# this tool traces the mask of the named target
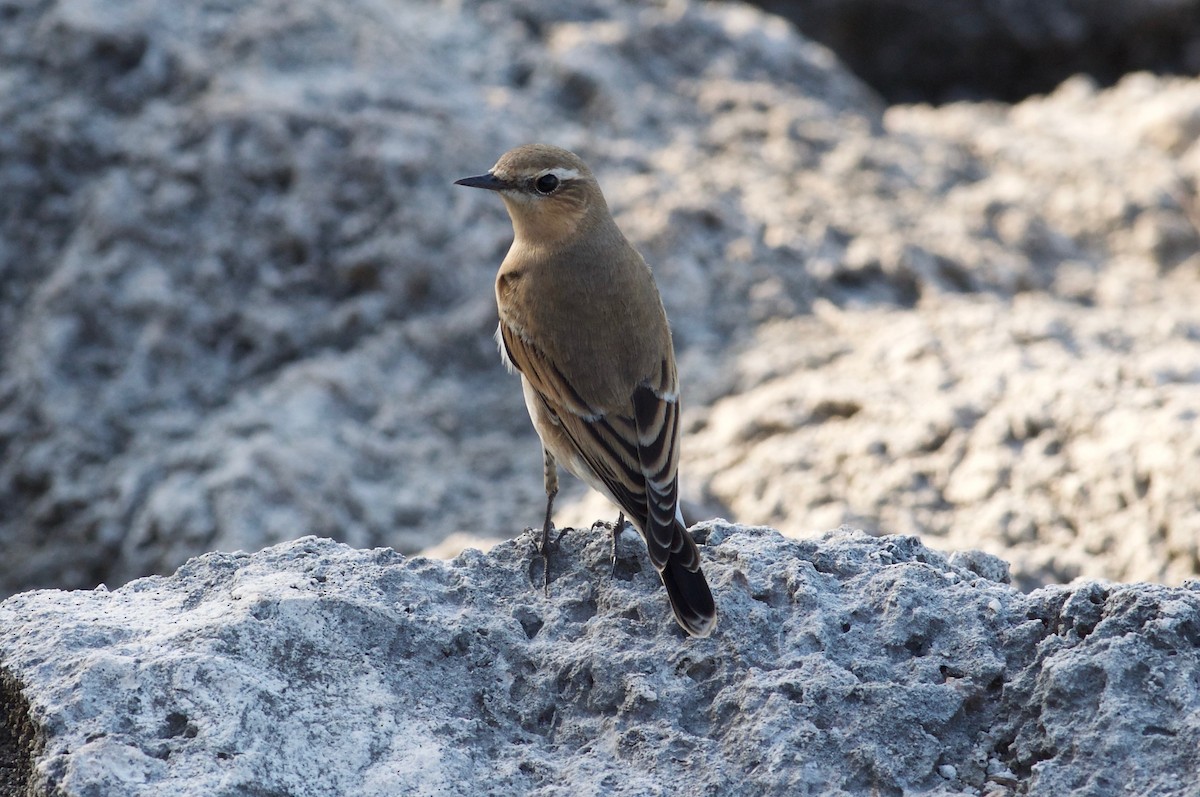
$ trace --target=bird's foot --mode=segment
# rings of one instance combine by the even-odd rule
[[[611,576],[616,577],[617,571],[619,538],[623,532],[625,525],[625,517],[622,511],[619,515],[618,520],[612,525],[611,552]]]
[[[552,538],[551,533],[554,524],[548,522],[543,528],[540,543],[538,547],[539,554],[543,561],[543,590],[545,595],[549,596],[550,572],[550,552],[552,548],[557,548],[562,536],[566,533],[566,529],[560,530],[558,534]]]

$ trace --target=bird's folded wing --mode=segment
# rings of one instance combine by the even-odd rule
[[[643,384],[636,387],[630,399],[629,414],[601,411],[579,394],[561,372],[541,351],[502,322],[501,339],[509,360],[528,380],[550,414],[555,417],[580,456],[626,514],[641,525],[653,564],[661,571],[669,554],[695,549],[687,545],[676,521],[678,490],[677,483],[679,410],[673,370],[664,365],[660,391]],[[700,566],[698,562],[680,562],[689,569]]]
[[[579,394],[554,363],[538,348],[529,342],[511,327],[502,321],[499,325],[499,339],[508,362],[527,379],[539,395],[545,398],[552,407],[559,407],[582,417],[594,417],[601,414]]]

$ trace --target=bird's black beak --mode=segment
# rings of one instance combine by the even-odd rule
[[[459,185],[490,190],[501,190],[510,186],[490,172],[483,175],[463,178],[455,181],[455,185]]]

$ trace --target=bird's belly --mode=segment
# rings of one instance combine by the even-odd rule
[[[544,448],[553,456],[556,462],[577,478],[607,498],[615,505],[619,504],[604,483],[592,470],[588,464],[578,453],[574,445],[554,418],[544,410],[543,404],[529,381],[522,376],[523,394],[528,413]]]

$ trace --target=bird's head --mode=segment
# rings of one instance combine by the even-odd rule
[[[531,144],[518,147],[505,153],[487,174],[457,180],[455,184],[496,191],[503,199],[513,223],[516,237],[529,245],[551,245],[569,239],[589,216],[599,219],[608,219],[607,207],[595,178],[581,158],[566,150],[545,144]]]

